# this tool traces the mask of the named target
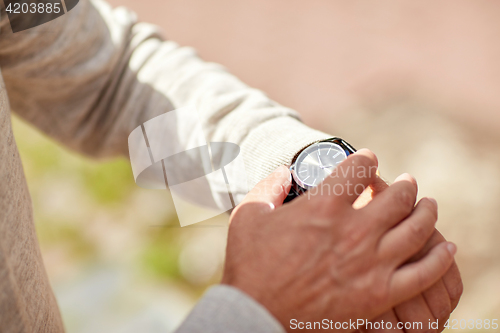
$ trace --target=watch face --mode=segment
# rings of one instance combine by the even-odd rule
[[[347,156],[343,148],[335,143],[327,142],[320,142],[310,146],[303,150],[297,158],[294,166],[293,175],[296,183],[305,188],[317,186],[320,183],[333,172],[337,165],[347,158]]]

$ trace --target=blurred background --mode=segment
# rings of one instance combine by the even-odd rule
[[[222,64],[248,84],[263,90],[273,99],[300,112],[306,124],[345,138],[357,148],[368,147],[378,154],[382,175],[390,181],[403,172],[410,172],[419,180],[420,196],[434,196],[440,204],[439,230],[459,247],[457,259],[465,285],[464,295],[452,319],[500,319],[500,137],[500,21],[498,17],[500,1],[409,1],[271,0],[161,0],[111,0],[113,6],[126,6],[135,11],[141,20],[160,25],[168,38],[196,48],[204,59]],[[68,152],[15,118],[14,128],[33,199],[36,224],[48,273],[55,290],[68,332],[168,332],[176,327],[207,287],[219,280],[224,256],[227,216],[218,217],[204,224],[180,228],[169,193],[165,191],[143,190],[135,185],[128,161],[124,159],[98,163]]]

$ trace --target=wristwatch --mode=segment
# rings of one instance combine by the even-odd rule
[[[314,142],[300,150],[294,157],[291,162],[290,171],[292,175],[292,186],[288,195],[284,202],[289,202],[303,193],[319,184],[334,171],[335,168],[351,154],[357,150],[341,138],[335,137],[328,139]]]

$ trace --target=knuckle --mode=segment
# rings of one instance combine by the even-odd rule
[[[451,262],[453,261],[453,255],[447,250],[441,250],[438,256],[441,267],[449,267]]]
[[[453,255],[447,249],[441,251],[442,255],[439,257],[443,266],[444,267],[449,268],[451,263],[453,262]]]
[[[429,276],[427,272],[423,270],[419,270],[417,273],[417,287],[422,291],[427,287]]]
[[[437,221],[437,215],[431,210],[425,210],[421,216],[419,217],[421,218],[416,219],[418,224],[420,224],[426,233],[430,233],[431,234],[427,236],[431,236],[434,229],[435,224]]]
[[[355,227],[346,228],[346,229],[343,233],[343,243],[347,251],[351,251],[356,248],[360,247],[362,245],[367,245],[370,243],[366,241],[369,234],[369,229],[365,227],[357,226]]]
[[[428,211],[422,215],[418,218],[410,218],[406,221],[408,221],[408,225],[409,239],[412,244],[420,244],[422,240],[428,239],[432,233],[434,229],[434,225],[437,220],[436,216]]]
[[[411,189],[407,186],[406,186],[400,190],[395,192],[394,194],[394,198],[395,204],[396,204],[406,209],[408,212],[412,210],[414,205],[415,199],[415,195],[414,190]]]
[[[366,150],[362,155],[360,154],[355,154],[350,156],[349,158],[350,160],[352,165],[359,168],[360,167],[365,168],[368,170],[372,168],[376,168],[378,163],[377,164],[377,159],[374,153],[368,150]]]
[[[369,163],[373,165],[375,164],[378,164],[378,160],[376,155],[370,150],[366,148],[365,148],[358,150],[358,154],[354,155],[357,156],[363,157],[367,160],[371,162]]]
[[[427,199],[422,199],[425,204],[425,206],[427,214],[429,214],[429,218],[431,218],[434,222],[437,221],[438,217],[438,214],[437,207]]]
[[[411,239],[417,241],[421,240],[427,236],[427,229],[424,224],[417,220],[411,221],[408,226],[411,237]]]

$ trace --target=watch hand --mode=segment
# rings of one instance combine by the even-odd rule
[[[318,150],[317,152],[317,155],[320,166],[320,168],[324,169],[322,168],[324,168],[321,161]]]
[[[326,168],[335,167],[339,164],[343,162],[341,161],[337,161],[335,165],[323,166],[323,168]]]

